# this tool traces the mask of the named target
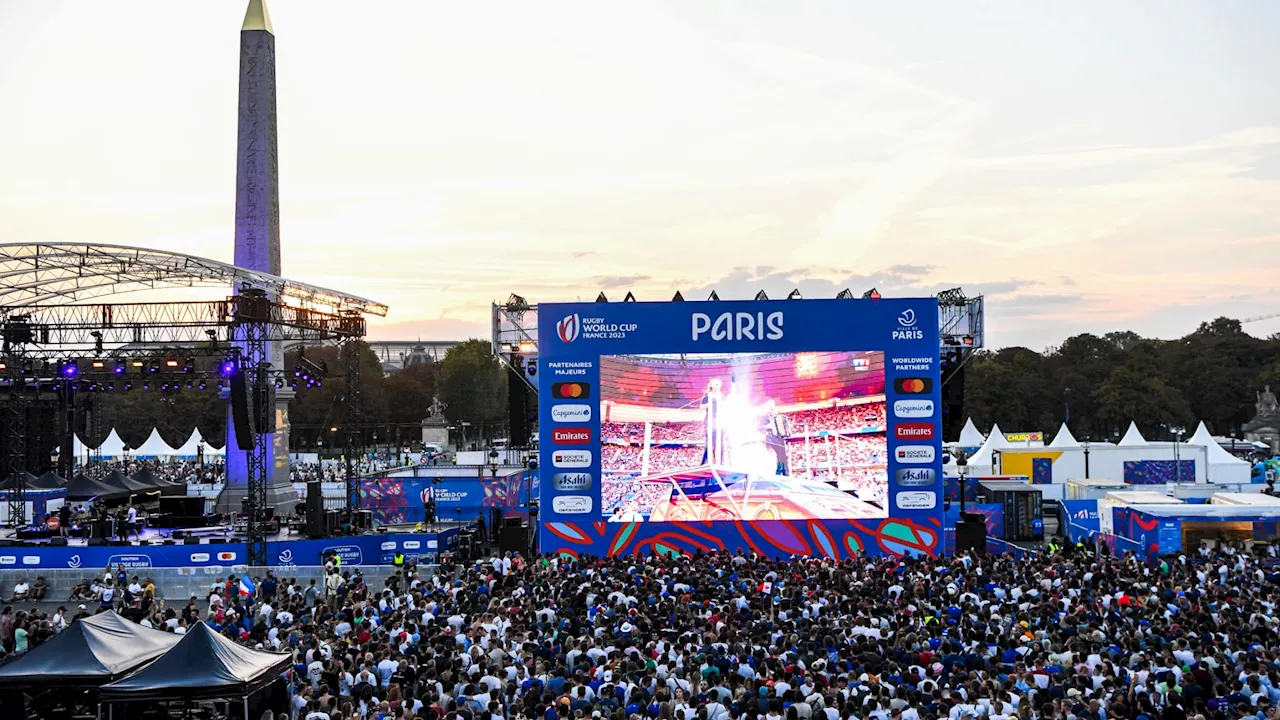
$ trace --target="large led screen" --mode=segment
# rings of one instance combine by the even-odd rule
[[[887,516],[887,445],[885,437],[885,378],[882,351],[601,356],[600,366],[601,511],[613,522],[706,520],[713,521],[804,520],[822,518],[882,518]]]

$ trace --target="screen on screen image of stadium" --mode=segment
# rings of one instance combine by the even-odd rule
[[[887,517],[887,461],[884,354],[880,351],[658,355],[607,355],[600,358],[601,511],[608,520],[619,521],[862,519]]]

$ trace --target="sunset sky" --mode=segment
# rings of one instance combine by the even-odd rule
[[[1280,42],[1280,2],[798,2],[726,0],[654,2],[495,2],[268,0],[277,41],[284,275],[386,302],[392,313],[371,328],[374,339],[487,337],[490,302],[516,291],[535,302],[635,295],[748,298],[761,288],[780,298],[797,285],[807,297],[831,297],[842,288],[913,297],[957,285],[987,296],[988,345],[1044,348],[1078,332],[1128,329],[1165,338],[1185,334],[1206,318],[1280,313]],[[0,242],[86,241],[155,247],[227,260],[232,258],[238,47],[245,0],[3,0],[0,11]],[[1245,326],[1257,335],[1280,332],[1280,318]]]

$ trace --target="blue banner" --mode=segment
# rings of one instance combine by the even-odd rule
[[[1097,499],[1087,499],[1085,500],[1066,500],[1060,501],[1064,509],[1064,518],[1066,534],[1072,541],[1086,540],[1100,531],[1100,520]]]
[[[122,564],[129,569],[199,567],[232,569],[246,565],[246,546],[242,544],[217,544],[157,546],[76,546],[56,547],[41,545],[0,547],[0,569],[84,569],[89,573]],[[268,542],[268,563],[272,566],[316,566],[322,564],[322,556],[329,551],[339,553],[344,566],[391,565],[396,550],[403,552],[408,559],[435,563],[440,552],[449,551],[456,547],[458,531],[454,529],[436,533],[374,535],[327,539]]]

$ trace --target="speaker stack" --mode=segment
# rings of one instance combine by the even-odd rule
[[[963,512],[956,528],[956,548],[957,552],[969,551],[979,555],[985,555],[986,549],[987,530],[985,517],[979,513]]]
[[[523,552],[527,550],[528,544],[528,527],[520,517],[506,518],[506,522],[502,524],[499,536],[499,546],[502,551]]]

